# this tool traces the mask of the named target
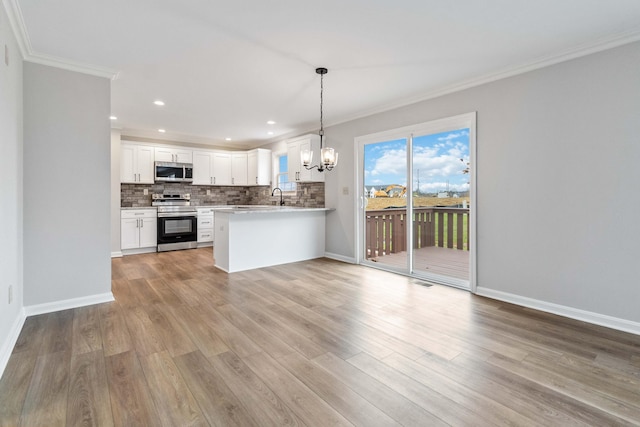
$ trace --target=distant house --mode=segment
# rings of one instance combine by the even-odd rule
[[[375,194],[377,190],[375,187],[371,187],[369,191],[365,191],[365,196],[369,198],[374,198],[376,197]]]
[[[450,197],[449,192],[448,192],[442,191],[444,192],[438,192],[437,197],[438,198],[446,198]]]

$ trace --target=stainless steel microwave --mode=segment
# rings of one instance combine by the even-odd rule
[[[193,165],[189,163],[161,162],[155,162],[155,182],[193,182]]]

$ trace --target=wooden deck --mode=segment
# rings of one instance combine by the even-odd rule
[[[464,280],[469,280],[469,251],[430,246],[414,250],[414,271],[418,273],[431,273]],[[371,260],[387,266],[402,268],[406,268],[407,262],[407,251],[389,254]]]

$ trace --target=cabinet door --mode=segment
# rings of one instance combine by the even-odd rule
[[[192,163],[193,161],[193,152],[189,150],[182,150],[176,149],[175,152],[174,157],[176,162],[183,163]]]
[[[247,159],[247,167],[248,185],[258,185],[258,156],[256,151],[248,152]]]
[[[130,249],[139,248],[139,224],[140,218],[127,218],[125,219],[121,219],[121,249]]]
[[[162,162],[174,162],[175,160],[174,154],[172,149],[168,148],[155,148],[155,161]]]
[[[232,185],[231,166],[231,155],[228,153],[221,153],[214,153],[213,156],[212,168],[213,184],[216,185]]]
[[[248,185],[247,172],[248,165],[247,162],[247,153],[231,153],[231,161],[232,183],[234,185]]]
[[[137,172],[139,175],[139,183],[154,184],[154,150],[152,147],[144,146],[138,146],[137,151]]]
[[[120,179],[121,183],[137,183],[136,158],[136,146],[125,144],[121,144],[120,169]]]
[[[271,181],[271,151],[264,149],[256,149],[248,152],[248,185],[269,185]]]
[[[193,185],[210,185],[213,183],[211,169],[212,158],[210,153],[194,152],[193,155]]]
[[[155,161],[164,162],[193,163],[193,152],[190,150],[184,150],[176,148],[164,147],[155,147]]]
[[[141,218],[139,231],[140,235],[139,240],[139,247],[142,248],[157,246],[157,218]]]
[[[287,147],[288,178],[290,182],[291,181],[300,182],[300,171],[301,167],[300,152],[300,147],[298,143],[294,142],[295,143],[289,143]]]
[[[301,163],[300,157],[298,155],[298,160],[300,167],[299,177],[299,181],[305,182],[307,181],[311,181],[312,175],[312,170],[307,170]],[[312,150],[311,139],[306,139],[298,141],[299,149],[300,153],[308,150]],[[317,164],[320,160],[319,153],[313,151],[312,164]]]

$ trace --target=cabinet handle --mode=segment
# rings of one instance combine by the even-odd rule
[[[235,180],[236,179],[232,177],[232,184],[236,183],[234,182]]]
[[[143,228],[144,220],[142,219],[140,219],[140,225],[141,223],[140,228]]]
[[[256,177],[256,184],[258,184],[258,177]]]
[[[216,182],[216,177],[213,177],[213,184],[217,183]]]

